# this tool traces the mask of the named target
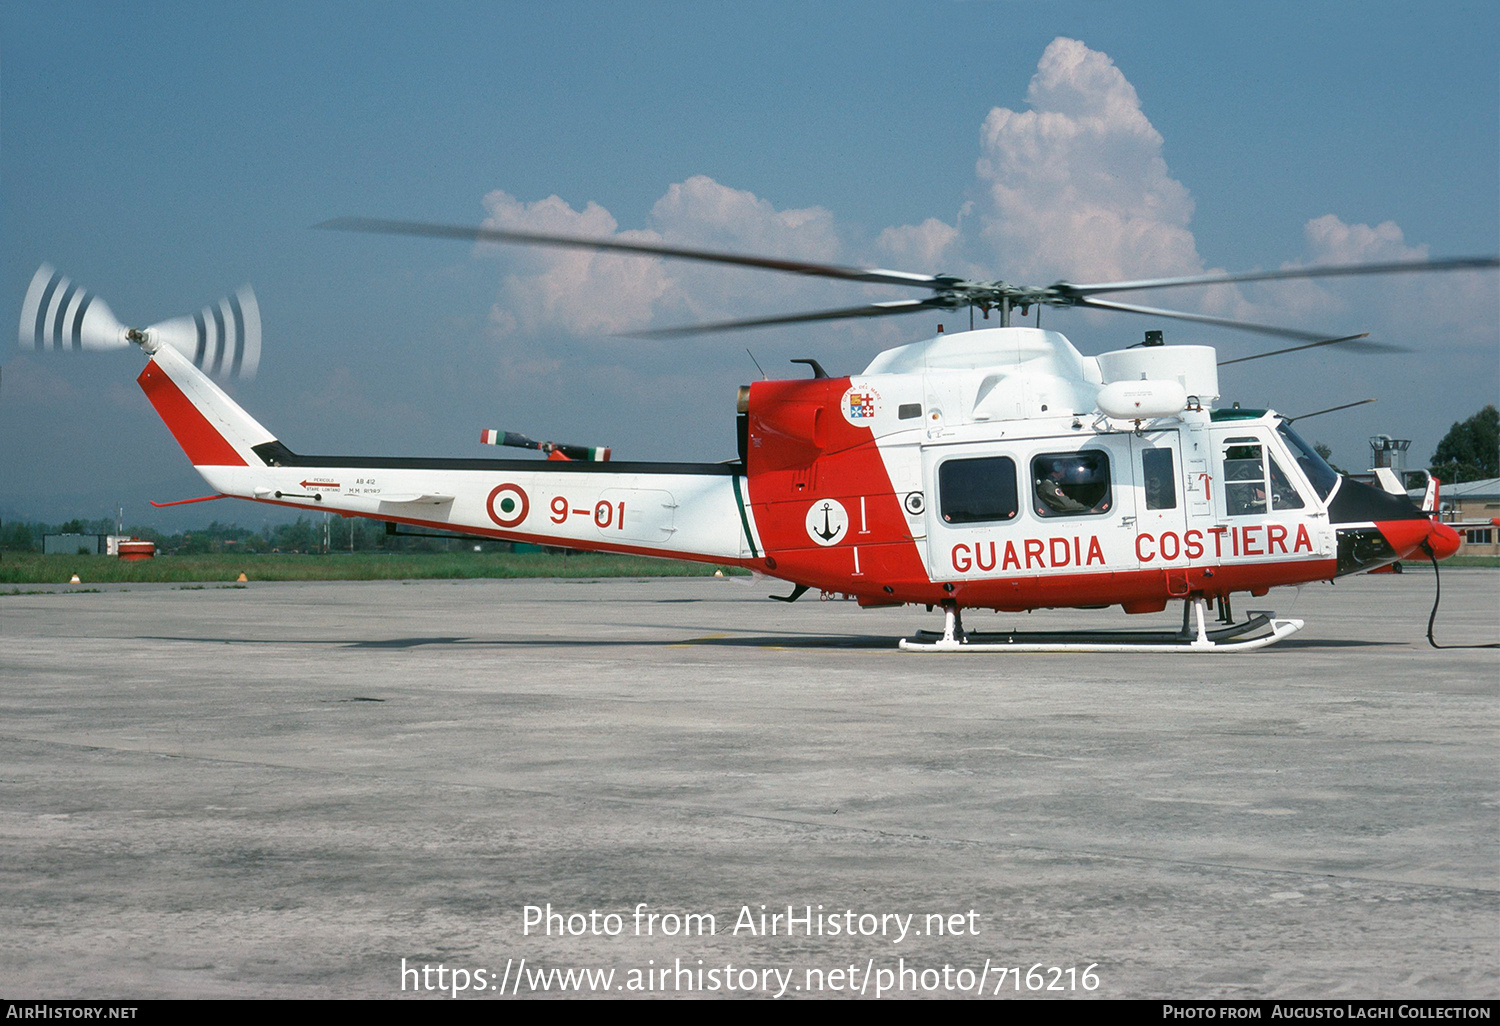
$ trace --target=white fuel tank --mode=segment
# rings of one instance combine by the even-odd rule
[[[1179,381],[1145,380],[1111,382],[1098,392],[1097,401],[1099,410],[1111,418],[1131,420],[1144,420],[1170,416],[1181,413],[1187,405],[1187,393]]]
[[[1208,346],[1149,346],[1103,353],[1097,357],[1102,379],[1106,385],[1127,382],[1175,382],[1181,386],[1185,395],[1195,397],[1206,406],[1219,397],[1216,349]],[[1101,393],[1101,411],[1108,413],[1103,407],[1103,393]]]

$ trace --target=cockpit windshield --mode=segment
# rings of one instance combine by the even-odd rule
[[[1283,419],[1279,424],[1278,431],[1283,440],[1296,458],[1298,465],[1321,499],[1327,500],[1338,480],[1338,475],[1318,453],[1303,439],[1295,432],[1288,421]]]

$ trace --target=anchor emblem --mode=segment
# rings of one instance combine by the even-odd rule
[[[826,502],[820,507],[824,514],[824,524],[822,529],[814,532],[818,537],[822,538],[826,542],[832,541],[838,534],[842,528],[831,528],[830,519],[832,506]]]
[[[835,544],[846,532],[848,525],[848,515],[844,508],[837,500],[818,500],[809,509],[804,523],[809,536],[816,544],[827,547]]]

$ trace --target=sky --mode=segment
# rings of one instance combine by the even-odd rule
[[[492,427],[575,444],[612,445],[617,459],[717,460],[733,457],[735,388],[761,375],[802,376],[787,360],[814,356],[835,375],[860,371],[877,352],[968,321],[956,313],[648,341],[617,336],[641,328],[915,297],[915,293],[654,259],[320,232],[310,226],[346,214],[613,236],[822,261],[1045,284],[1337,263],[1494,254],[1500,247],[1500,11],[1493,3],[1117,3],[1087,2],[210,4],[9,2],[0,16],[0,322],[16,325],[28,281],[45,260],[97,294],[133,326],[191,313],[248,282],[258,295],[265,334],[259,374],[229,391],[294,451],[359,455],[485,456],[478,432]],[[1225,368],[1222,400],[1298,414],[1374,396],[1378,403],[1298,424],[1348,469],[1365,468],[1372,434],[1412,439],[1412,465],[1422,465],[1451,424],[1500,399],[1500,275],[1488,272],[1133,294],[1125,299],[1342,335],[1361,331],[1411,352],[1368,356],[1328,349]],[[286,514],[239,501],[154,511],[148,504],[207,491],[136,386],[139,353],[40,354],[0,345],[0,519],[112,518],[177,530],[216,519],[256,528]],[[1280,346],[1276,339],[1130,315],[1049,310],[1042,319],[1089,354],[1120,348],[1161,327],[1169,342],[1216,344],[1222,360]]]

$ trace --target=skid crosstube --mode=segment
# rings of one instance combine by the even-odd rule
[[[1136,652],[1159,653],[1192,652],[1242,652],[1262,648],[1280,641],[1305,626],[1302,620],[1277,618],[1269,611],[1253,612],[1247,621],[1211,630],[1206,629],[1206,601],[1200,597],[1188,600],[1183,628],[1177,631],[1059,631],[990,633],[964,632],[959,610],[946,609],[944,632],[918,631],[914,638],[900,640],[900,650],[916,652],[1008,652],[1017,653],[1060,652]],[[1243,636],[1269,627],[1269,632],[1249,638]],[[1190,629],[1190,617],[1196,619],[1196,630]]]

